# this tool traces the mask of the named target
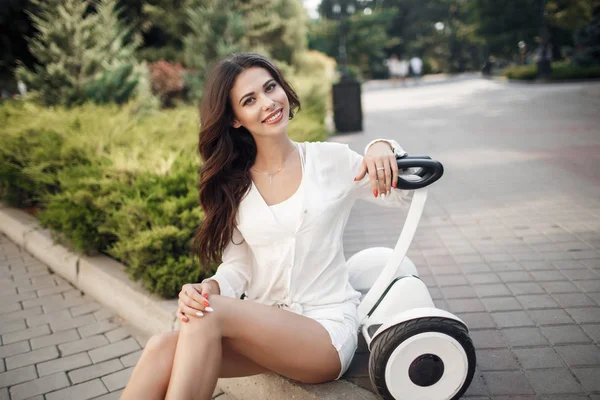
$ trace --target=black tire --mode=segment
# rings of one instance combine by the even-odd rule
[[[427,317],[408,321],[393,326],[375,338],[371,347],[371,354],[369,360],[369,373],[372,385],[383,399],[388,400],[412,400],[410,399],[395,399],[388,390],[385,380],[385,369],[389,358],[398,345],[414,335],[426,332],[437,332],[448,335],[460,343],[466,353],[468,362],[468,368],[466,380],[457,394],[449,400],[456,400],[460,398],[468,388],[473,378],[476,365],[476,356],[474,346],[466,328],[460,323],[452,319],[437,317]]]

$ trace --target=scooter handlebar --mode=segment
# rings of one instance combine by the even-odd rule
[[[397,189],[410,190],[414,190],[422,188],[432,184],[442,177],[444,170],[443,165],[438,161],[433,160],[428,156],[409,156],[407,155],[396,159],[399,172],[397,183]],[[410,175],[413,179],[404,179],[403,175],[401,175],[402,170],[407,170],[411,168],[419,168],[419,170]],[[421,179],[414,179],[415,175]]]

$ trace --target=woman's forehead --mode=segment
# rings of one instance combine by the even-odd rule
[[[235,81],[231,91],[232,96],[234,99],[247,93],[256,91],[262,88],[263,84],[274,77],[265,69],[260,67],[252,67],[245,70],[238,75]]]

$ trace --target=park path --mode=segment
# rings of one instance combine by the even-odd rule
[[[387,137],[396,139],[412,154],[428,154],[444,163],[447,174],[431,188],[425,214],[409,253],[438,306],[454,313],[468,323],[478,352],[478,371],[465,399],[541,399],[600,400],[600,201],[600,83],[544,85],[507,84],[480,79],[468,79],[444,84],[389,88],[381,87],[364,93],[365,129],[363,133],[333,136],[330,140],[348,143],[358,152],[372,138]],[[117,399],[148,337],[132,329],[109,310],[82,293],[4,237],[0,235],[0,399]],[[345,233],[345,247],[348,257],[362,248],[381,245],[393,246],[401,228],[402,212],[361,202],[354,208]],[[365,367],[367,354],[361,350],[345,378],[370,389]],[[228,396],[217,391],[216,399],[226,400]]]

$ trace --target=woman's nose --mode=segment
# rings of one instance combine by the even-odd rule
[[[274,109],[275,107],[275,102],[267,96],[265,95],[263,95],[261,100],[263,109],[266,110]]]

